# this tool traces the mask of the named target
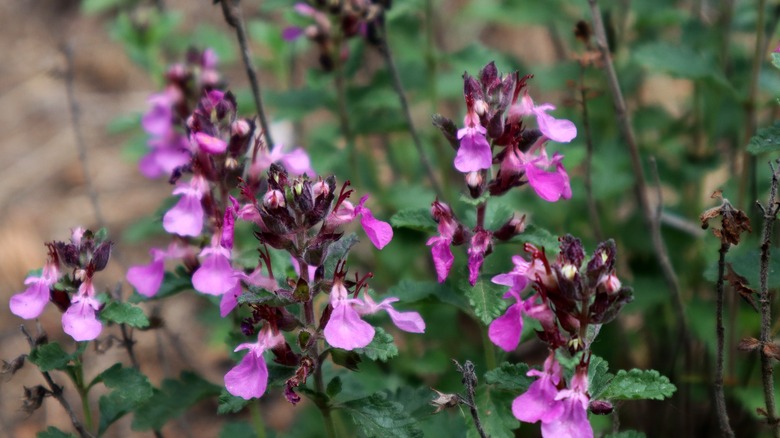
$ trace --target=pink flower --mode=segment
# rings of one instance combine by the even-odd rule
[[[555,109],[555,106],[549,103],[545,103],[536,107],[533,102],[526,89],[524,95],[520,102],[510,107],[509,114],[509,118],[516,118],[520,116],[534,115],[537,120],[537,125],[544,136],[551,140],[562,143],[568,143],[577,136],[577,129],[573,122],[565,119],[556,119],[548,114],[547,112]]]
[[[335,227],[352,221],[356,217],[361,216],[361,225],[364,231],[376,248],[381,250],[392,240],[393,234],[392,228],[389,223],[375,219],[369,208],[363,206],[367,200],[369,195],[364,195],[357,206],[353,206],[349,201],[344,201],[328,216],[327,223],[328,227]]]
[[[180,183],[173,191],[173,195],[182,195],[177,204],[166,213],[163,218],[163,225],[165,230],[170,233],[185,236],[198,236],[201,232],[203,225],[203,219],[204,211],[200,201],[208,188],[208,184],[202,176],[194,175],[189,184],[185,183]]]
[[[492,245],[492,233],[483,229],[479,229],[472,237],[470,246],[468,250],[469,283],[473,286],[475,285],[486,253]]]
[[[468,112],[464,119],[465,127],[459,130],[457,134],[460,144],[454,162],[454,167],[462,173],[466,173],[490,168],[492,164],[492,153],[491,148],[485,136],[486,132],[486,128],[481,125],[478,116],[473,112]]]
[[[276,163],[281,163],[290,174],[297,175],[301,175],[305,174],[311,177],[317,175],[311,167],[310,158],[303,148],[297,148],[287,153],[283,152],[284,148],[284,144],[276,144],[270,152],[267,148],[260,149],[250,167],[249,172],[251,176],[256,176],[270,168],[271,164]]]
[[[176,93],[169,89],[165,90],[165,91],[151,95],[147,100],[150,108],[143,116],[141,120],[142,128],[149,134],[154,137],[162,137],[167,135],[173,128],[172,117],[173,119],[173,112],[172,108],[175,102]]]
[[[587,369],[578,367],[570,383],[571,388],[559,391],[554,400],[562,405],[562,411],[555,419],[542,420],[542,434],[544,438],[593,438],[593,430],[588,420],[587,411],[589,398],[587,394],[588,383],[587,376]]]
[[[276,291],[277,285],[276,281],[272,278],[262,275],[261,269],[258,268],[248,275],[240,271],[234,271],[234,276],[245,283],[256,287],[260,287],[272,292]],[[239,281],[232,288],[223,294],[220,303],[220,316],[224,318],[238,305],[238,298],[241,294],[243,290]]]
[[[254,343],[243,343],[236,347],[234,351],[249,350],[240,363],[231,369],[224,377],[225,386],[228,392],[235,396],[241,397],[247,400],[260,397],[265,393],[268,381],[268,373],[267,366],[263,357],[263,352],[285,342],[281,333],[273,334],[269,326],[265,326],[258,334],[258,341]]]
[[[363,306],[362,300],[349,298],[349,294],[341,279],[337,278],[334,282],[330,295],[330,303],[332,307],[332,313],[323,331],[326,341],[333,347],[349,350],[366,347],[372,340],[375,334],[375,329],[369,324],[361,319],[359,314],[352,305]]]
[[[572,195],[569,178],[564,167],[561,162],[564,157],[556,152],[551,160],[543,153],[541,156],[527,163],[525,167],[527,179],[530,185],[541,198],[549,202],[555,202],[562,198],[565,199],[570,199]],[[555,170],[549,172],[545,169],[555,165]]]
[[[201,251],[200,256],[203,259],[201,265],[194,273],[192,277],[192,283],[194,288],[201,293],[218,296],[222,295],[235,287],[239,284],[239,280],[236,275],[235,271],[231,265],[231,251],[215,241],[211,246],[206,247]]]
[[[177,168],[189,163],[192,157],[189,149],[189,145],[186,138],[177,132],[171,131],[165,136],[151,139],[147,142],[151,149],[139,162],[139,171],[146,177],[151,179],[170,174]]]
[[[543,371],[531,370],[526,374],[530,376],[540,377],[531,384],[528,390],[513,401],[512,406],[513,415],[519,420],[524,422],[533,423],[538,421],[547,422],[557,419],[564,411],[563,403],[556,398],[558,394],[557,386],[561,378],[561,368],[552,352],[545,361]],[[547,438],[551,438],[555,435],[545,436]]]
[[[137,265],[129,268],[126,277],[128,282],[142,295],[147,297],[151,297],[156,295],[162,283],[164,276],[164,261],[167,259],[172,259],[184,257],[187,254],[188,250],[179,246],[174,243],[170,245],[166,251],[156,248],[152,248],[149,252],[152,257],[152,261],[146,265]]]
[[[390,297],[383,300],[378,304],[372,299],[368,293],[364,293],[364,304],[357,310],[362,314],[372,314],[382,310],[386,311],[395,325],[401,330],[412,333],[424,333],[426,325],[424,321],[418,312],[411,311],[403,312],[396,311],[390,304],[400,300],[394,297]]]
[[[63,330],[76,341],[87,341],[96,339],[100,334],[102,330],[102,324],[97,317],[97,311],[100,307],[100,303],[94,298],[95,292],[91,278],[88,277],[79,287],[77,294],[71,299],[71,303],[67,310],[62,317],[62,322]]]
[[[201,151],[211,154],[221,154],[225,152],[227,148],[227,143],[221,139],[202,132],[193,133],[193,139]]]
[[[12,296],[10,300],[10,309],[13,314],[25,319],[31,319],[36,318],[42,313],[45,306],[49,301],[50,297],[50,288],[58,281],[59,275],[59,269],[52,261],[48,261],[44,267],[40,276],[30,276],[26,278],[24,284],[28,286],[26,290]]]
[[[454,261],[454,257],[451,251],[451,246],[453,238],[458,226],[451,209],[448,205],[437,200],[432,203],[431,214],[438,223],[437,228],[440,235],[430,238],[425,244],[430,246],[435,268],[437,272],[438,282],[443,283],[446,279]]]

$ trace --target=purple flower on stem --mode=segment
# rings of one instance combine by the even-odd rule
[[[146,100],[151,108],[144,114],[141,120],[142,128],[149,134],[154,137],[163,137],[168,135],[173,128],[173,106],[175,103],[177,94],[173,88],[169,88],[162,92],[153,94]]]
[[[171,130],[166,136],[150,139],[147,144],[151,149],[139,162],[139,171],[146,177],[151,179],[170,174],[177,168],[189,163],[192,157],[189,149],[189,144],[185,136]]]
[[[87,277],[79,287],[77,294],[71,299],[71,303],[67,310],[62,317],[62,322],[63,330],[76,341],[87,341],[96,339],[100,334],[102,330],[102,324],[97,317],[97,311],[100,307],[100,303],[94,298],[95,292],[91,278]]]
[[[533,370],[528,371],[527,376],[540,377],[530,385],[528,390],[513,401],[512,406],[513,415],[520,421],[531,423],[539,421],[545,423],[557,419],[564,411],[563,403],[556,398],[558,394],[557,386],[561,379],[561,368],[552,352],[545,361],[543,371]],[[545,436],[549,438],[555,435]]]
[[[396,311],[391,304],[400,300],[394,297],[390,297],[383,300],[378,304],[372,299],[368,293],[364,293],[364,304],[357,310],[362,314],[372,314],[382,310],[386,311],[395,325],[401,330],[412,333],[424,333],[426,325],[424,321],[418,312],[411,311],[403,312]]]
[[[192,137],[194,142],[202,152],[215,155],[224,153],[227,148],[227,142],[219,138],[207,134],[203,132],[195,132]]]
[[[425,244],[430,246],[434,264],[439,282],[443,283],[446,279],[454,261],[454,257],[451,250],[451,245],[457,228],[457,224],[454,219],[452,210],[447,205],[436,200],[432,205],[431,213],[438,223],[437,227],[440,236],[431,237]]]
[[[201,203],[201,199],[208,189],[208,184],[202,176],[195,175],[189,183],[180,183],[173,191],[173,195],[182,195],[177,204],[166,213],[163,218],[163,225],[165,230],[170,233],[185,236],[198,236],[201,232],[203,225],[203,219],[204,211]]]
[[[555,419],[542,420],[541,432],[544,438],[593,438],[593,430],[588,420],[587,411],[589,399],[587,395],[588,384],[587,367],[578,367],[570,383],[571,388],[559,391],[554,400],[562,405],[562,411]]]
[[[460,144],[454,162],[454,167],[462,173],[466,173],[490,168],[492,164],[492,150],[485,136],[487,129],[480,124],[479,118],[475,112],[469,111],[464,119],[464,123],[465,127],[459,130],[457,134]]]
[[[42,313],[45,306],[49,301],[50,297],[50,288],[58,281],[59,275],[59,270],[56,264],[50,259],[44,267],[40,276],[30,276],[26,278],[24,284],[28,286],[26,290],[12,296],[10,300],[10,309],[13,314],[25,319],[31,319],[36,318]]]
[[[152,257],[152,261],[146,265],[140,265],[129,267],[126,277],[129,283],[142,295],[148,297],[152,297],[156,295],[162,283],[164,276],[164,261],[167,259],[174,259],[183,257],[187,254],[188,250],[173,243],[164,251],[157,248],[152,248],[149,252]]]
[[[472,237],[470,246],[468,250],[469,283],[473,286],[475,285],[486,254],[490,251],[492,244],[492,232],[480,228]]]
[[[557,119],[546,113],[555,109],[555,106],[549,103],[545,103],[536,107],[533,102],[526,89],[524,95],[520,102],[510,107],[509,114],[510,119],[522,116],[535,115],[539,129],[545,137],[551,140],[562,143],[568,143],[576,137],[577,133],[577,129],[573,122],[566,119]]]
[[[242,360],[224,376],[225,387],[229,393],[247,400],[260,397],[265,393],[268,381],[268,372],[266,363],[263,357],[263,352],[285,342],[281,333],[274,334],[269,326],[265,326],[258,334],[258,341],[254,343],[243,343],[236,347],[234,351],[249,350]]]
[[[330,303],[333,309],[330,317],[323,331],[326,341],[333,347],[349,350],[366,347],[372,340],[375,334],[375,329],[369,324],[361,319],[360,315],[353,305],[361,306],[365,305],[360,299],[349,298],[349,293],[343,283],[342,279],[337,277],[334,282],[330,295]]]
[[[231,264],[231,251],[227,248],[217,241],[216,235],[210,246],[206,247],[201,251],[200,256],[203,259],[201,265],[194,273],[192,277],[192,283],[194,288],[198,291],[205,294],[220,296],[239,285],[239,280]]]
[[[328,225],[333,227],[350,222],[358,216],[361,216],[361,225],[364,231],[376,248],[381,250],[392,240],[393,234],[393,230],[389,223],[376,219],[369,208],[364,205],[367,200],[369,195],[364,195],[357,206],[353,206],[349,201],[343,201],[336,210],[333,211],[328,219]]]
[[[529,184],[540,197],[549,202],[555,202],[562,198],[565,199],[571,199],[572,193],[569,178],[567,173],[562,163],[563,156],[557,153],[555,153],[552,159],[548,159],[545,153],[537,158],[532,160],[525,165],[526,174]],[[555,165],[555,170],[550,172],[545,169]]]

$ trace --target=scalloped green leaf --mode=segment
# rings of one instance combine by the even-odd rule
[[[394,342],[393,336],[380,327],[375,327],[375,335],[371,343],[363,348],[353,350],[361,355],[364,355],[372,360],[388,361],[387,360],[398,355],[398,349]]]
[[[63,370],[73,358],[73,355],[64,351],[60,345],[56,342],[52,342],[38,346],[32,351],[28,357],[29,361],[38,366],[41,371],[45,372],[53,370]]]
[[[497,389],[506,390],[518,394],[525,392],[528,388],[536,379],[532,377],[527,376],[527,373],[530,369],[528,365],[524,363],[518,363],[514,364],[507,362],[503,362],[499,367],[489,371],[485,375],[485,379],[487,383],[491,384]]]
[[[613,374],[609,372],[608,362],[600,357],[593,355],[590,360],[590,364],[588,370],[588,382],[589,380],[588,390],[592,399],[599,399],[604,390],[607,388],[614,376]]]
[[[502,298],[504,287],[485,280],[478,280],[473,287],[464,279],[460,286],[468,300],[476,316],[486,325],[502,314],[504,310],[508,307],[508,302]]]
[[[671,396],[676,390],[676,386],[670,382],[668,378],[662,375],[656,370],[645,370],[633,369],[629,371],[623,370],[618,371],[600,397],[612,400],[638,400],[647,399],[662,400]]]
[[[399,211],[390,218],[391,225],[395,228],[408,228],[425,232],[435,232],[438,226],[431,216],[429,209],[423,208],[421,209],[407,209]]]
[[[149,326],[149,320],[141,308],[132,304],[128,303],[112,301],[100,312],[100,318],[105,321],[109,321],[119,324],[126,324],[133,327],[140,328],[145,328]]]
[[[71,433],[67,433],[53,426],[49,426],[45,431],[38,432],[36,435],[37,438],[75,438],[75,435]]]
[[[780,121],[775,121],[771,126],[758,129],[757,133],[752,137],[747,147],[747,151],[752,154],[756,155],[769,152],[775,152],[780,150]]]
[[[367,397],[346,402],[341,406],[353,419],[357,427],[362,431],[365,436],[374,437],[414,438],[423,437],[422,431],[415,426],[416,420],[409,415],[401,404],[388,400],[384,393],[377,393]]]
[[[218,406],[217,413],[221,415],[240,412],[250,401],[233,395],[223,388],[218,400]]]

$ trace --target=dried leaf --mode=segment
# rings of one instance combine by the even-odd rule
[[[721,228],[713,228],[713,234],[717,237],[724,243],[735,245],[739,244],[740,236],[745,231],[750,232],[752,231],[749,218],[743,211],[734,208],[725,198],[720,206],[708,209],[700,215],[700,219],[703,229],[709,228],[709,221],[719,216],[721,217]]]
[[[748,280],[744,277],[741,276],[734,271],[730,263],[726,265],[727,267],[727,273],[725,278],[736,291],[743,300],[752,306],[757,313],[759,310],[753,296],[757,292],[748,286]]]
[[[460,398],[457,394],[453,394],[443,393],[435,389],[431,388],[438,396],[429,403],[437,409],[432,413],[436,414],[447,408],[453,407],[457,406],[460,402]]]
[[[765,344],[763,348],[763,353],[768,357],[780,361],[780,347],[776,344]]]
[[[755,350],[760,346],[760,341],[756,339],[751,337],[741,339],[737,346],[737,350],[749,352]]]

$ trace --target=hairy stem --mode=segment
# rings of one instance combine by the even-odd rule
[[[780,177],[780,167],[774,168],[770,163],[770,168],[772,172],[772,179],[769,197],[766,205],[757,204],[763,212],[764,224],[762,234],[760,252],[760,308],[761,318],[760,341],[762,348],[760,349],[762,381],[768,422],[773,429],[773,433],[776,438],[780,437],[780,423],[776,415],[773,376],[772,359],[764,350],[772,343],[771,334],[771,309],[772,299],[769,292],[768,279],[772,232],[779,206],[777,199],[778,181]]]
[[[730,425],[725,399],[723,384],[724,346],[725,341],[723,319],[725,258],[731,244],[722,241],[719,251],[718,272],[718,277],[716,285],[717,290],[716,319],[717,351],[715,379],[714,381],[715,397],[717,413],[722,436],[730,437],[734,437],[734,433]]]
[[[71,422],[73,426],[82,438],[92,438],[93,436],[81,423],[67,400],[63,394],[63,388],[55,383],[49,373],[45,371],[40,371],[49,388],[51,394],[59,403],[68,414]],[[36,346],[35,342],[29,333],[23,325],[21,325],[20,330],[25,337],[32,351]]]
[[[98,227],[102,228],[106,226],[106,222],[101,209],[97,192],[89,170],[89,165],[87,149],[80,123],[80,109],[75,96],[74,86],[75,72],[72,49],[68,44],[64,44],[61,49],[66,61],[65,83],[67,95],[68,104],[71,116],[71,124],[75,138],[78,155],[80,161],[89,199],[94,212]]]
[[[274,144],[271,133],[270,128],[264,109],[258,77],[253,65],[252,60],[251,53],[249,49],[248,40],[241,9],[239,4],[240,0],[221,0],[221,4],[224,17],[227,24],[235,29],[237,38],[241,51],[242,60],[251,86],[253,98],[264,137],[268,148],[272,148]]]
[[[487,438],[482,426],[475,400],[475,388],[478,382],[473,363],[468,360],[461,366],[457,361],[453,360],[457,368],[458,372],[462,373],[463,377],[462,381],[466,390],[466,397],[460,397],[461,403],[465,404],[470,408],[470,412],[476,429],[481,438]]]
[[[667,286],[672,296],[677,322],[683,343],[689,352],[690,334],[677,277],[672,265],[660,231],[660,223],[656,218],[647,198],[647,187],[639,149],[629,118],[627,109],[610,53],[600,9],[596,0],[588,0],[591,9],[593,26],[597,46],[601,54],[607,81],[611,92],[618,122],[621,133],[629,149],[633,171],[636,179],[635,190],[646,224],[650,229],[655,254],[662,271]]]
[[[378,26],[382,34],[380,35],[381,43],[379,49],[384,59],[392,79],[393,88],[398,97],[402,112],[405,118],[409,132],[413,140],[416,150],[425,170],[427,176],[434,190],[439,198],[443,198],[443,193],[439,184],[435,176],[435,172],[424,150],[418,133],[413,122],[405,92],[391,51],[389,45],[386,28],[386,24],[383,23]]]

